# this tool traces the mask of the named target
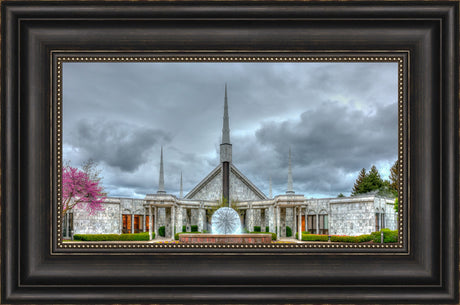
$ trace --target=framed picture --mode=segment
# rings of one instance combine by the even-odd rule
[[[2,1],[2,9],[2,255],[2,303],[287,303],[423,303],[452,304],[458,302],[458,2],[252,2],[242,1],[206,2],[104,2]]]

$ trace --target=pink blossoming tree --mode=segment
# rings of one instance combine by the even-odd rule
[[[63,204],[62,215],[65,215],[67,211],[69,211],[75,207],[80,208],[86,203],[86,208],[91,215],[98,211],[103,210],[102,204],[106,198],[102,192],[102,188],[99,184],[99,180],[92,180],[87,173],[76,168],[67,165],[63,167],[62,180],[62,196]]]

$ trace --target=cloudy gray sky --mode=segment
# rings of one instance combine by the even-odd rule
[[[310,197],[336,197],[340,192],[349,195],[360,168],[369,169],[374,163],[384,178],[388,178],[389,169],[397,157],[397,63],[63,63],[63,157],[76,167],[89,158],[98,161],[103,177],[103,185],[109,196],[134,197],[143,198],[146,193],[155,193],[158,187],[160,147],[164,146],[165,189],[178,196],[181,170],[183,174],[184,195],[219,164],[219,147],[221,136],[225,82],[228,86],[231,139],[233,146],[233,163],[267,195],[271,176],[274,195],[286,192],[287,183],[288,149],[292,149],[294,191]]]

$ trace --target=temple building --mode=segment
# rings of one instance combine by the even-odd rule
[[[174,238],[174,234],[183,231],[189,232],[194,228],[201,232],[212,232],[211,221],[212,212],[226,202],[240,214],[243,229],[254,232],[254,227],[260,227],[261,232],[276,232],[278,237],[294,237],[296,232],[308,231],[313,234],[344,235],[354,235],[369,234],[382,228],[397,229],[397,216],[393,208],[394,199],[381,197],[374,194],[336,198],[308,199],[302,194],[295,193],[293,189],[291,154],[289,149],[286,193],[272,196],[271,183],[268,197],[232,163],[232,145],[230,139],[227,90],[225,85],[224,110],[222,136],[220,147],[220,163],[200,182],[183,197],[182,174],[179,197],[168,193],[165,188],[165,175],[163,165],[163,150],[161,148],[158,192],[151,194],[147,194],[144,199],[108,197],[104,203],[104,210],[91,215],[84,208],[74,209],[66,215],[63,226],[63,237],[69,237],[73,234],[111,234],[150,232],[150,238],[159,238],[159,228],[165,226],[165,237]]]

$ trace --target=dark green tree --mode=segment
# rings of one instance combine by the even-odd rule
[[[343,193],[339,193],[341,194],[338,194],[337,198],[338,196],[338,198],[345,197]]]
[[[362,193],[361,190],[363,181],[365,180],[367,175],[366,173],[366,169],[364,168],[362,168],[354,184],[352,191],[352,195],[356,195],[357,194]]]
[[[352,192],[353,195],[362,194],[381,189],[384,187],[384,182],[381,177],[379,172],[375,165],[373,165],[368,173],[366,174],[364,169],[361,170],[359,175],[354,185]]]
[[[394,164],[390,170],[390,188],[396,192],[396,195],[398,191],[399,173],[399,162],[397,159]]]

